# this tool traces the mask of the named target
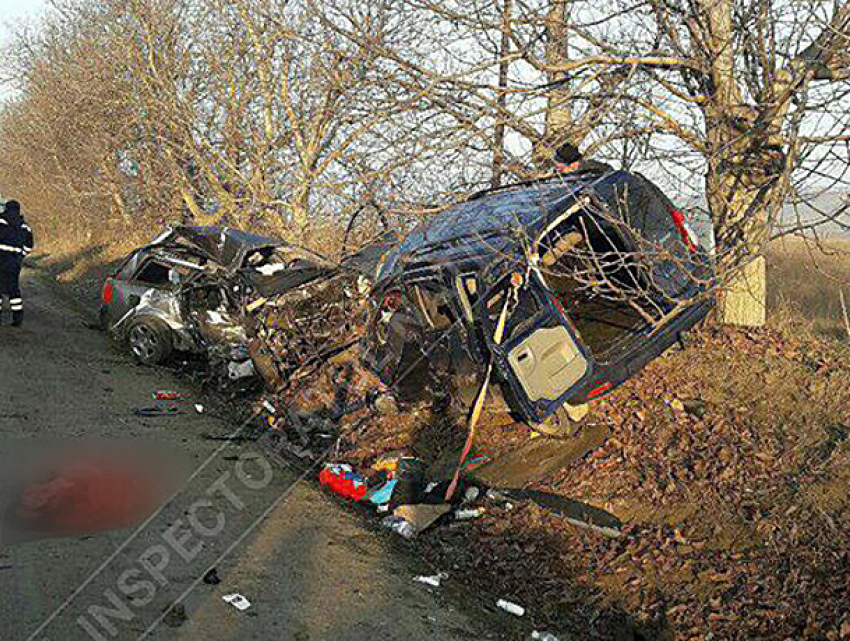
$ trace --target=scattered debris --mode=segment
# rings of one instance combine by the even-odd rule
[[[216,568],[212,568],[205,574],[202,580],[206,584],[213,585],[218,585],[221,581],[217,573]]]
[[[393,515],[404,519],[416,533],[422,532],[429,527],[443,515],[451,510],[451,505],[446,503],[441,504],[427,504],[405,505],[395,508]]]
[[[531,637],[532,641],[559,641],[558,637],[551,633],[543,631],[533,631]]]
[[[176,391],[161,390],[157,390],[152,393],[152,399],[159,401],[174,401],[182,398],[185,396],[181,393]]]
[[[156,405],[151,407],[139,408],[134,409],[133,414],[137,416],[148,417],[179,416],[184,413],[177,405],[165,406],[161,404]]]
[[[576,526],[592,530],[609,538],[617,538],[622,536],[621,528],[622,524],[618,518],[609,512],[565,496],[536,490],[509,490],[491,491],[489,496],[495,500],[531,501],[542,508]]]
[[[430,586],[435,587],[440,587],[442,581],[448,579],[448,574],[443,572],[430,576],[417,576],[412,579],[416,582],[423,583]]]
[[[462,509],[456,510],[454,513],[454,518],[457,520],[464,520],[482,517],[486,510],[482,507],[478,507],[480,508]]]
[[[381,525],[392,530],[404,538],[411,539],[416,536],[416,531],[403,517],[392,515],[385,518],[381,521]]]
[[[202,404],[198,403],[199,404],[195,404],[194,407],[197,413],[200,414],[204,412],[204,407]]]
[[[497,599],[496,606],[516,616],[520,617],[525,614],[525,608],[515,603],[508,601],[504,599]]]
[[[244,596],[238,593],[234,593],[232,594],[224,595],[222,598],[224,601],[229,603],[239,610],[244,611],[251,607],[250,601]]]
[[[360,501],[367,493],[369,489],[365,480],[357,473],[353,469],[350,465],[344,464],[326,464],[324,468],[319,475],[319,479],[321,486],[335,494],[356,501]]]

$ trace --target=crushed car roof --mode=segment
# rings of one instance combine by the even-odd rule
[[[578,174],[537,181],[477,194],[467,201],[446,208],[412,230],[398,247],[389,255],[381,272],[380,280],[391,274],[402,258],[429,246],[450,244],[454,241],[478,237],[482,239],[515,231],[531,232],[536,227],[544,228],[550,217],[564,211],[585,187],[603,181],[617,182],[632,176],[626,172],[618,171],[602,176],[595,174]]]
[[[228,227],[210,226],[177,226],[168,230],[152,241],[148,247],[162,246],[181,241],[186,241],[197,248],[210,259],[229,270],[234,270],[240,268],[245,257],[249,252],[260,249],[287,246],[284,240],[264,237]]]

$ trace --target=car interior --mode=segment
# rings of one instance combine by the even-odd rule
[[[576,327],[582,340],[597,360],[604,363],[627,348],[630,341],[646,328],[647,321],[626,299],[625,293],[645,292],[634,259],[625,247],[622,239],[613,226],[593,216],[582,213],[579,217],[571,216],[549,229],[538,243],[539,273],[548,289],[553,292]]]

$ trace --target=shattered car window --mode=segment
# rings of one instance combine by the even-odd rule
[[[154,260],[150,260],[140,269],[135,278],[138,283],[156,286],[168,286],[171,284],[169,278],[170,267],[164,264]]]

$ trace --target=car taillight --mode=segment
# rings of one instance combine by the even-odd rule
[[[609,381],[607,381],[591,390],[587,394],[587,398],[594,398],[608,391],[612,388],[612,383]]]
[[[668,206],[667,209],[682,239],[690,251],[696,251],[698,244],[698,238],[693,230],[688,224],[682,211],[674,207]]]
[[[104,284],[102,291],[102,303],[107,304],[112,303],[113,299],[114,289],[111,280],[107,280]]]

